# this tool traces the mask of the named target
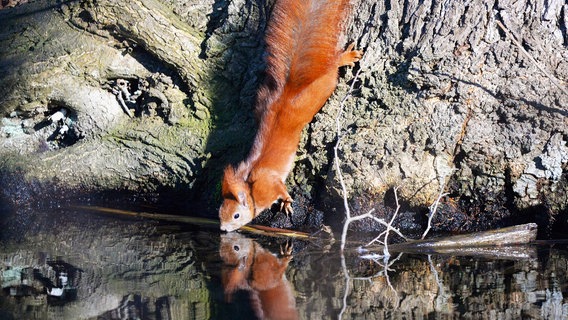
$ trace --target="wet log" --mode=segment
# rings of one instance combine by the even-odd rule
[[[528,258],[534,256],[534,249],[523,245],[531,244],[536,240],[537,232],[537,225],[532,223],[498,229],[473,233],[431,239],[411,241],[388,246],[390,252],[427,253],[478,256],[508,258]]]

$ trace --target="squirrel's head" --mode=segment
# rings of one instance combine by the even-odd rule
[[[250,222],[254,217],[254,206],[250,192],[250,187],[243,177],[237,173],[237,169],[231,166],[229,166],[225,169],[222,184],[222,196],[224,200],[219,211],[219,216],[221,224],[221,229],[228,232],[233,231]]]
[[[254,249],[255,243],[252,239],[245,237],[238,233],[221,234],[221,240],[219,253],[223,261],[223,265],[221,269],[221,277],[227,303],[231,302],[233,294],[240,288],[244,288],[248,286],[248,278],[256,250]]]
[[[248,223],[253,219],[254,215],[252,206],[248,204],[248,199],[250,198],[250,194],[244,190],[238,192],[236,199],[231,197],[229,198],[225,198],[219,211],[219,215],[221,223],[220,229],[228,232],[233,231]]]

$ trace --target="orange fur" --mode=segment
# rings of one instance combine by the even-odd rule
[[[285,181],[292,167],[302,130],[321,108],[337,86],[338,68],[347,65],[353,66],[361,57],[362,51],[354,50],[352,45],[342,53],[338,47],[338,40],[344,15],[346,14],[347,0],[278,0],[275,5],[266,36],[267,52],[267,63],[265,79],[258,91],[256,106],[256,112],[259,118],[259,128],[249,155],[236,167],[229,166],[226,170],[222,183],[224,201],[219,212],[222,230],[232,231],[246,224],[276,201],[282,200],[284,212],[291,213],[292,199],[286,190]]]
[[[231,302],[233,294],[239,290],[249,290],[252,308],[259,319],[298,319],[295,299],[291,285],[285,276],[285,272],[291,259],[291,246],[281,251],[282,257],[277,257],[257,243],[236,233],[222,235],[220,249],[220,255],[223,260],[222,275],[222,282],[224,289],[226,302]]]

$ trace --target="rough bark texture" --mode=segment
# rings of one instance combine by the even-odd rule
[[[215,207],[221,167],[227,163],[239,161],[246,153],[255,129],[251,105],[262,68],[263,34],[272,1],[95,1],[88,0],[67,2],[39,1],[0,11],[0,111],[3,115],[0,142],[3,193],[12,199],[17,191],[39,185],[39,190],[66,189],[155,191],[161,189],[184,191]],[[545,220],[566,222],[568,148],[566,144],[568,57],[568,6],[562,1],[425,1],[421,2],[352,0],[354,10],[344,37],[346,41],[355,40],[365,53],[356,90],[344,107],[340,158],[349,194],[355,206],[362,210],[381,203],[386,192],[396,185],[405,203],[412,207],[427,207],[438,195],[443,184],[449,194],[439,212],[454,214],[454,220],[437,222],[443,228],[486,228],[511,218],[532,219],[531,212],[538,212]],[[340,195],[331,152],[337,138],[334,129],[340,100],[345,94],[355,70],[342,71],[342,82],[333,97],[305,131],[294,171],[288,182],[296,197],[301,196],[333,207]],[[63,124],[41,121],[62,108],[68,110],[69,131],[65,135],[57,134]],[[134,117],[128,117],[115,93],[120,90],[119,81],[126,81],[129,93],[139,97],[126,103]]]
[[[508,215],[503,209],[524,209],[544,204],[554,212],[565,211],[566,198],[565,175],[567,149],[565,143],[566,106],[568,102],[566,93],[567,63],[566,6],[561,2],[459,2],[428,1],[421,3],[361,3],[357,8],[351,35],[357,35],[366,52],[362,65],[363,73],[359,95],[347,108],[345,123],[349,137],[344,139],[342,161],[352,192],[379,192],[393,186],[400,186],[399,193],[413,204],[431,204],[440,192],[440,183],[446,183],[451,197],[461,204],[496,216],[476,218],[486,227]],[[500,20],[517,38],[528,52],[565,90],[559,88],[529,60],[498,26]],[[322,131],[330,122],[314,122],[311,142],[333,143]],[[333,185],[328,178],[328,187]]]

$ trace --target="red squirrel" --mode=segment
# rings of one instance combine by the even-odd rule
[[[276,0],[265,39],[267,52],[265,78],[258,90],[255,108],[259,121],[259,128],[248,156],[236,166],[229,165],[225,168],[222,183],[222,192],[223,202],[219,211],[222,230],[233,231],[248,223],[275,202],[281,200],[281,209],[287,214],[292,213],[292,200],[285,185],[285,181],[293,165],[302,130],[314,117],[334,91],[338,82],[338,68],[344,66],[353,66],[362,56],[362,51],[354,50],[354,43],[342,52],[338,47],[343,18],[347,14],[348,0]]]
[[[234,293],[238,290],[244,290],[250,293],[251,306],[257,318],[262,319],[299,319],[295,297],[290,282],[286,279],[285,272],[292,257],[292,245],[281,248],[280,257],[276,256],[253,240],[244,237],[236,233],[222,234],[219,253],[223,260],[222,275],[222,282],[224,289],[226,302],[230,302]]]

